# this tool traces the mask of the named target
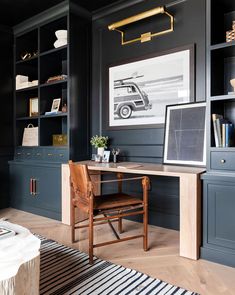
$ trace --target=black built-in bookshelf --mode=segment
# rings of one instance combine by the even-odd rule
[[[14,100],[15,126],[14,131],[15,153],[14,161],[10,161],[10,168],[12,188],[11,195],[11,205],[17,208],[58,219],[61,219],[61,163],[65,163],[70,159],[75,161],[89,158],[89,54],[90,27],[91,17],[89,13],[71,1],[65,1],[14,27],[15,68],[14,72],[15,76],[20,75],[28,76],[30,81],[38,80],[38,84],[15,90]],[[29,124],[38,127],[38,146],[22,146],[24,130]],[[56,30],[67,30],[67,43],[55,49],[54,44],[57,39],[55,34]],[[38,115],[30,116],[30,98],[38,98]],[[62,135],[67,137],[67,144],[53,146],[53,135]],[[52,103],[55,98],[61,98],[59,112],[48,115],[44,113],[51,111]],[[47,82],[48,78],[59,76],[64,79]],[[67,111],[62,112],[62,105],[67,106]],[[37,184],[33,188],[37,193],[31,191],[33,182]],[[27,53],[31,53],[31,57],[23,58]]]
[[[203,182],[203,240],[201,250],[201,254],[202,258],[232,266],[235,266],[235,238],[234,229],[235,219],[234,215],[235,203],[235,132],[234,128],[235,124],[235,94],[229,80],[235,78],[235,41],[226,42],[226,32],[232,29],[232,25],[235,20],[235,0],[207,0],[207,119],[207,172],[202,176]],[[213,126],[213,115],[222,118],[216,122],[221,124],[221,132],[224,123],[233,124],[231,132],[230,143],[226,146],[216,144],[214,127]]]

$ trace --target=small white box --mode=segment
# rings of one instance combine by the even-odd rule
[[[28,76],[18,75],[16,77],[16,85],[19,84],[26,82],[28,82]]]

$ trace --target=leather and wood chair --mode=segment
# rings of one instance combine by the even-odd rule
[[[122,173],[118,173],[118,178],[114,180],[106,180],[92,183],[87,166],[69,161],[72,199],[71,204],[71,212],[72,226],[71,230],[72,236],[72,242],[75,242],[75,230],[79,228],[89,227],[89,262],[93,264],[93,250],[94,248],[128,240],[139,238],[143,238],[143,248],[146,252],[148,249],[148,200],[149,178],[145,176],[142,177],[124,178]],[[122,218],[129,216],[139,215],[139,214],[143,215],[143,234],[128,236],[130,237],[120,238],[110,221],[118,221],[118,227],[119,233],[122,233]],[[101,243],[94,244],[94,235],[93,230],[95,225],[103,224],[108,223],[113,231],[117,239]],[[138,180],[142,182],[143,194],[141,199],[131,195],[122,192],[122,183],[125,181],[135,181]],[[113,194],[101,195],[96,196],[94,193],[94,186],[98,184],[113,184],[114,182],[118,182],[118,192]],[[88,215],[89,224],[83,225],[75,224],[75,208],[77,207]]]

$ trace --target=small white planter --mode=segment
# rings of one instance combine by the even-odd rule
[[[101,147],[97,148],[97,155],[101,155],[99,156],[103,157],[104,151],[104,147]]]

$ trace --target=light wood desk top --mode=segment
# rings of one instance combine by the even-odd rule
[[[82,161],[78,163],[87,165],[89,170],[99,173],[100,172],[119,172],[133,174],[150,175],[157,176],[178,177],[179,179],[180,218],[180,256],[186,257],[195,260],[199,258],[199,253],[201,242],[201,185],[200,174],[205,172],[205,168],[190,167],[182,166],[176,166],[156,164],[146,163],[121,162],[117,163],[99,163],[92,161]],[[70,224],[70,199],[69,168],[68,164],[62,164],[62,222],[66,224]]]
[[[109,163],[99,163],[92,161],[82,161],[78,163],[87,165],[89,170],[101,171],[114,172],[118,172],[138,174],[154,175],[161,176],[159,175],[165,176],[180,177],[181,175],[196,174],[200,174],[205,172],[205,168],[190,167],[184,166],[178,166],[158,164],[129,162]]]

